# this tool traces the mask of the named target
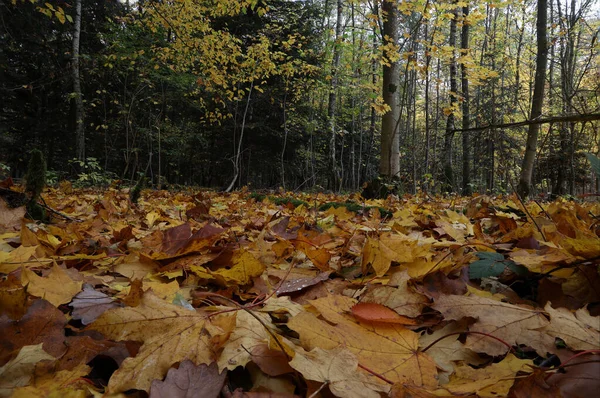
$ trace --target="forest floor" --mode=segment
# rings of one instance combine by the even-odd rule
[[[144,190],[138,203],[133,205],[126,190],[74,189],[67,182],[42,194],[52,219],[47,224],[27,220],[24,207],[10,208],[0,197],[0,397],[68,397],[129,395],[159,397],[301,397],[558,396],[569,397],[596,396],[600,382],[600,203],[566,201],[521,203],[516,196],[434,197],[423,195],[364,201],[357,195],[279,193],[265,196],[243,191],[226,194],[204,191],[173,192]]]

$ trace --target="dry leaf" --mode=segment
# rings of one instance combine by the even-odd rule
[[[324,383],[328,383],[329,388],[333,394],[339,397],[350,398],[375,398],[380,397],[379,392],[389,392],[389,386],[368,381],[364,376],[356,372],[358,365],[358,361],[355,355],[348,350],[340,347],[329,350],[324,350],[320,348],[315,348],[309,352],[299,349],[290,364],[295,369],[301,373],[306,379],[318,381]]]
[[[120,368],[111,376],[108,388],[111,393],[122,392],[132,388],[148,391],[153,380],[162,378],[167,371],[174,363],[189,359],[197,364],[210,363],[215,359],[217,347],[211,342],[215,337],[230,332],[219,327],[227,324],[222,321],[232,316],[221,317],[221,321],[217,320],[208,321],[205,316],[172,304],[168,304],[148,291],[142,299],[140,305],[134,308],[122,308],[109,310],[88,327],[102,333],[108,338],[116,340],[132,340],[145,342],[136,357],[125,360]]]
[[[210,366],[203,364],[196,366],[189,360],[183,360],[177,369],[170,368],[164,381],[155,380],[152,383],[150,391],[150,398],[181,398],[196,397],[217,398],[220,394],[222,388],[225,381],[226,372],[219,373],[216,363],[211,363]]]
[[[48,277],[40,277],[32,271],[28,269],[23,268],[21,280],[24,287],[25,285],[28,293],[46,300],[56,306],[70,302],[75,294],[81,292],[82,282],[71,279],[65,270],[54,264]]]
[[[527,331],[540,329],[548,324],[546,318],[538,311],[523,307],[497,301],[492,299],[475,296],[465,296],[450,295],[439,297],[432,307],[442,313],[447,320],[460,320],[468,317],[475,318],[476,322],[468,330],[489,334],[503,340],[510,345],[531,343],[522,335]],[[507,346],[487,336],[470,334],[467,338],[466,346],[477,352],[484,352],[493,356],[503,355],[510,350]]]

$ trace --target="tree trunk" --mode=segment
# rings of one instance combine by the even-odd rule
[[[399,72],[398,55],[396,51],[398,40],[398,33],[399,13],[395,2],[388,0],[384,0],[382,7],[384,21],[383,22],[383,31],[384,45],[391,44],[394,50],[388,50],[384,52],[383,71],[383,102],[391,108],[382,116],[381,149],[380,166],[379,171],[382,176],[390,178],[398,176],[400,169],[399,144],[399,135],[398,133],[400,108],[398,102],[398,88]]]
[[[75,7],[75,12],[74,27],[72,45],[72,66],[71,70],[73,83],[73,89],[75,104],[75,114],[76,122],[75,126],[76,148],[76,158],[81,161],[85,160],[85,136],[84,113],[81,86],[79,64],[79,56],[81,25],[81,18],[82,0],[76,0]]]
[[[534,120],[542,115],[542,107],[543,103],[545,78],[547,65],[547,53],[548,49],[547,42],[547,0],[538,0],[537,9],[537,21],[536,25],[537,33],[537,46],[536,67],[534,85],[534,90],[532,100],[530,119]],[[521,197],[527,197],[531,192],[532,179],[536,155],[537,141],[539,130],[539,125],[530,125],[528,130],[526,150],[523,162],[518,188],[518,192]]]
[[[330,133],[330,139],[329,146],[332,184],[331,187],[336,192],[340,187],[339,174],[337,169],[336,152],[336,96],[338,85],[338,69],[340,61],[341,44],[343,29],[342,23],[343,1],[341,0],[337,0],[337,17],[335,35],[335,40],[333,50],[331,73],[331,83],[329,95],[328,112],[328,117]]]
[[[454,17],[451,19],[450,28],[449,45],[451,48],[452,54],[450,62],[450,91],[449,95],[450,105],[450,111],[447,117],[446,130],[444,140],[444,155],[443,186],[443,191],[448,192],[454,191],[455,185],[453,167],[453,142],[455,130],[455,115],[457,100],[457,93],[458,89],[456,75],[457,77],[456,46],[456,35],[457,27],[458,9],[456,5],[456,0],[453,3],[455,7],[452,12]]]
[[[470,164],[471,160],[470,151],[470,138],[468,132],[462,132],[462,148],[463,154],[462,158],[463,178],[462,183],[463,195],[471,195]],[[470,128],[470,109],[469,82],[465,63],[461,63],[461,86],[463,99],[462,106],[463,115],[462,120],[462,128]],[[467,5],[462,8],[463,18],[463,23],[461,33],[461,55],[466,56],[469,51],[469,24],[468,20],[469,8]]]

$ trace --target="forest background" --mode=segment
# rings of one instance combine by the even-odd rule
[[[206,0],[139,1],[95,0],[3,0],[0,6],[0,94],[0,173],[20,177],[25,173],[30,148],[40,148],[47,157],[49,182],[71,177],[81,185],[103,185],[116,178],[137,181],[142,172],[157,186],[176,184],[231,189],[247,185],[256,188],[355,190],[378,175],[397,177],[404,192],[510,192],[523,177],[522,168],[527,147],[534,156],[530,185],[533,193],[576,194],[599,191],[585,154],[598,154],[600,107],[599,11],[595,0],[488,1],[420,0],[398,2],[347,0]]]

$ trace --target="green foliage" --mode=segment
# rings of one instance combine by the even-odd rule
[[[46,163],[42,152],[37,149],[31,150],[27,173],[25,178],[26,180],[25,191],[29,194],[32,201],[37,201],[46,184]]]
[[[364,206],[360,204],[353,202],[330,202],[322,204],[319,208],[320,211],[325,211],[332,207],[334,208],[345,207],[349,211],[356,213],[369,211],[373,209],[378,209],[382,217],[387,218],[392,217],[393,213],[385,208],[376,206]]]
[[[88,157],[85,161],[74,159],[68,161],[79,170],[78,177],[74,182],[75,187],[82,187],[105,186],[109,185],[116,176],[112,173],[105,171],[100,165],[97,159],[93,157]]]
[[[291,197],[286,197],[268,196],[263,194],[257,193],[251,193],[248,197],[257,201],[257,202],[261,202],[266,199],[277,205],[281,205],[286,206],[290,204],[295,207],[302,205],[309,207],[309,205],[307,202]]]
[[[478,252],[474,254],[480,259],[470,264],[469,269],[469,279],[478,279],[497,276],[503,273],[507,267],[518,275],[523,275],[527,273],[527,269],[517,264],[512,261],[505,259],[502,254],[493,252]]]
[[[7,165],[1,162],[0,163],[0,176],[5,177],[3,176],[8,176],[10,173],[10,166]]]
[[[596,178],[600,178],[600,158],[597,156],[591,153],[587,153],[585,154],[591,165],[592,169],[594,172],[596,176]]]

